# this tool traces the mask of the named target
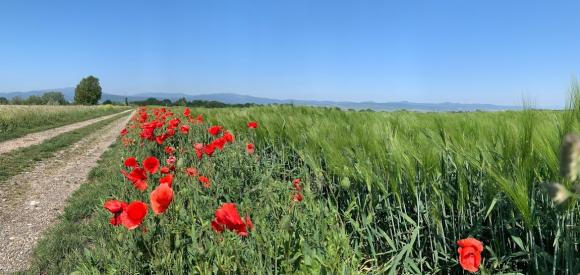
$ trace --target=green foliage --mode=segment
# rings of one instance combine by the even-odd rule
[[[64,95],[60,92],[53,91],[55,92],[48,92],[43,94],[41,98],[44,103],[45,101],[45,104],[52,105],[65,105],[69,103],[65,100],[65,99]]]
[[[96,105],[100,99],[102,94],[102,90],[99,83],[99,79],[92,76],[88,76],[80,81],[80,82],[75,89],[75,96],[74,100],[75,104],[88,105]]]
[[[0,98],[0,104],[24,105],[65,105],[69,104],[62,93],[57,91],[47,92],[40,96],[33,95],[28,97],[29,98],[23,99],[18,96],[9,101],[5,98]]]

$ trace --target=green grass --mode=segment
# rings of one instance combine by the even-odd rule
[[[103,106],[29,106],[7,105],[0,105],[0,141],[3,141],[20,137],[27,134],[41,131],[62,126],[73,123],[101,116],[113,114],[128,109],[125,107]]]
[[[113,198],[128,201],[139,199],[149,203],[148,194],[135,191],[119,174],[124,157],[135,156],[141,159],[150,155],[167,158],[161,147],[147,142],[144,146],[114,147],[93,174],[92,183],[83,185],[73,196],[59,225],[39,243],[31,272],[66,273],[77,271],[83,273],[236,273],[243,274],[266,273],[376,273],[399,274],[462,273],[457,261],[457,240],[471,236],[484,242],[482,270],[492,274],[514,272],[529,274],[576,274],[580,271],[579,224],[580,204],[575,200],[561,206],[553,205],[543,188],[543,183],[562,181],[558,169],[559,142],[566,133],[580,130],[580,97],[574,92],[568,111],[535,111],[484,113],[347,112],[334,109],[283,106],[257,107],[241,109],[194,109],[193,114],[203,113],[212,125],[222,124],[236,135],[237,143],[219,152],[209,161],[197,161],[192,149],[193,142],[208,142],[206,127],[193,126],[189,136],[170,139],[167,143],[186,151],[177,155],[184,166],[193,165],[212,180],[212,189],[206,190],[196,181],[179,173],[174,182],[175,198],[167,213],[158,217],[149,214],[144,223],[147,233],[109,226],[109,214],[101,207],[104,200]],[[215,235],[209,224],[217,207],[225,201],[238,203],[241,214],[249,214],[257,229],[244,239],[229,233]],[[290,184],[292,178],[302,178],[305,186],[304,202],[292,206]],[[256,154],[249,156],[243,152],[247,141],[256,143]],[[259,121],[260,127],[255,131],[247,131],[245,124],[251,120]],[[149,192],[154,188],[159,175],[150,180]],[[183,109],[173,108],[177,115]]]
[[[53,138],[47,140],[40,144],[35,145],[20,149],[4,154],[0,155],[0,184],[5,182],[13,176],[21,173],[33,166],[37,162],[52,157],[56,152],[77,142],[94,132],[103,128],[107,125],[120,118],[128,116],[126,112],[125,114],[120,114],[84,127],[68,132],[59,135]]]

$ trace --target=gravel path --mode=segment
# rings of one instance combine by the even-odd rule
[[[7,273],[23,270],[28,267],[31,253],[42,233],[52,225],[63,211],[68,197],[87,179],[88,173],[96,166],[97,161],[107,148],[115,141],[120,131],[129,120],[130,116],[117,120],[69,147],[56,153],[55,157],[41,161],[27,172],[15,176],[5,183],[0,184],[0,273]]]
[[[2,142],[0,142],[0,154],[4,154],[19,148],[28,147],[34,145],[39,144],[46,140],[54,137],[63,133],[75,130],[89,125],[112,117],[121,113],[114,114],[96,118],[75,123],[56,128],[50,129],[42,132],[32,133],[22,137]],[[132,110],[127,110],[120,113],[130,112]]]

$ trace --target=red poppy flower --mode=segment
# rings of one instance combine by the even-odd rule
[[[128,205],[124,202],[119,201],[115,200],[109,200],[104,203],[103,207],[113,214],[115,215],[109,220],[110,224],[116,226],[121,224],[121,215],[127,206]]]
[[[199,123],[203,122],[203,117],[200,113],[200,115],[198,115],[197,119],[198,123]]]
[[[166,161],[167,165],[173,166],[177,160],[175,156],[172,155],[171,157],[170,155]]]
[[[247,123],[247,127],[251,129],[256,129],[258,127],[258,123],[254,121],[249,122]]]
[[[300,192],[299,192],[295,194],[293,198],[293,201],[296,202],[301,202],[303,199],[303,197]]]
[[[135,201],[130,203],[122,213],[121,216],[122,225],[131,230],[137,228],[141,224],[147,213],[147,205],[140,201]]]
[[[147,175],[144,169],[137,167],[138,168],[134,168],[129,175],[128,179],[133,181],[136,180],[145,180],[147,179]]]
[[[162,174],[166,174],[170,173],[170,169],[171,168],[165,166],[161,167],[160,172]]]
[[[212,228],[217,232],[221,232],[226,229],[236,232],[239,236],[248,236],[247,230],[250,225],[247,225],[241,218],[238,212],[235,204],[231,203],[224,203],[221,207],[217,209],[215,215],[215,219],[211,223]],[[245,220],[251,222],[247,216]],[[253,228],[253,223],[250,227]]]
[[[168,128],[165,134],[164,133],[165,138],[168,138],[175,135],[176,134],[176,130],[171,128]]]
[[[159,160],[155,157],[151,156],[152,157],[149,157],[144,160],[143,161],[143,166],[148,172],[152,174],[156,172],[158,169],[160,165],[160,164]]]
[[[155,139],[157,143],[157,144],[162,145],[167,138],[167,136],[163,135],[159,135],[161,136],[157,136]]]
[[[203,156],[203,149],[204,145],[201,143],[196,143],[194,146],[195,152],[198,158],[199,159],[201,160]]]
[[[134,187],[142,192],[146,190],[148,186],[146,181],[142,180],[138,180],[134,182],[133,183]]]
[[[151,192],[150,197],[151,206],[154,213],[157,215],[164,213],[167,209],[172,201],[174,195],[173,191],[169,185],[165,184],[160,184],[155,190]]]
[[[147,184],[145,180],[147,179],[147,176],[145,171],[141,168],[137,167],[132,170],[130,174],[123,170],[121,170],[121,172],[127,179],[133,183],[133,184],[138,190],[143,191],[147,188]]]
[[[223,136],[223,138],[227,141],[225,142],[232,143],[235,141],[235,138],[233,134],[232,134],[228,131],[226,131]]]
[[[478,271],[479,266],[481,262],[481,253],[483,250],[483,246],[482,242],[474,238],[468,238],[457,241],[458,247],[459,258],[459,262],[463,269],[473,273]]]
[[[292,182],[293,186],[294,186],[295,190],[300,191],[302,190],[302,187],[300,185],[301,179],[297,178],[298,179],[294,179]]]
[[[214,146],[220,150],[222,150],[226,143],[227,142],[225,138],[223,137],[222,137],[215,139],[212,143],[213,147]]]
[[[211,225],[212,229],[218,233],[224,232],[222,231],[226,228],[224,227],[226,226],[219,224],[215,219],[211,221]]]
[[[188,125],[182,125],[180,128],[181,133],[186,134],[188,134],[190,129],[190,126]]]
[[[254,144],[250,143],[247,143],[246,148],[247,153],[249,154],[253,154],[255,149]]]
[[[183,114],[184,116],[189,117],[191,114],[191,112],[189,108],[185,108]]]
[[[181,122],[179,118],[173,118],[175,119],[171,119],[168,124],[169,124],[169,128],[174,128],[178,126]]]
[[[125,160],[124,165],[127,167],[137,167],[138,165],[138,163],[135,157],[130,157]]]
[[[128,130],[125,128],[123,128],[120,133],[123,137],[124,136],[128,134]]]
[[[188,167],[187,169],[186,167],[186,172],[188,175],[189,176],[193,177],[197,175],[197,171],[196,169],[192,167]]]
[[[171,155],[175,153],[176,149],[174,147],[170,146],[166,146],[164,150],[165,152],[166,153]]]
[[[199,181],[203,184],[204,188],[209,188],[211,185],[210,181],[207,177],[203,176],[200,175],[198,178]]]
[[[160,184],[167,184],[170,188],[172,185],[173,179],[174,179],[173,175],[169,174],[168,174],[164,177],[160,178]]]
[[[208,131],[210,135],[215,136],[219,134],[222,130],[222,127],[220,126],[212,126],[210,127],[209,127]]]
[[[213,154],[215,149],[215,145],[210,143],[210,144],[205,145],[203,149],[205,154],[209,156],[213,156],[211,155]]]

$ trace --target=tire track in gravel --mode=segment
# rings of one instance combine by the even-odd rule
[[[116,139],[120,131],[127,123],[132,115],[117,120],[69,147],[56,153],[55,157],[41,161],[28,171],[10,178],[1,191],[0,196],[0,274],[25,270],[29,265],[31,254],[37,242],[45,231],[54,223],[59,215],[63,213],[67,198],[83,183],[87,180],[88,174],[96,165],[99,158]],[[24,189],[24,195],[16,196],[11,199],[10,189]]]
[[[89,125],[115,116],[122,113],[130,112],[132,110],[127,110],[122,112],[83,121],[59,127],[39,132],[29,134],[22,137],[2,142],[0,142],[0,154],[4,154],[17,149],[34,145],[39,144],[46,140],[50,139],[64,133],[72,131]]]

